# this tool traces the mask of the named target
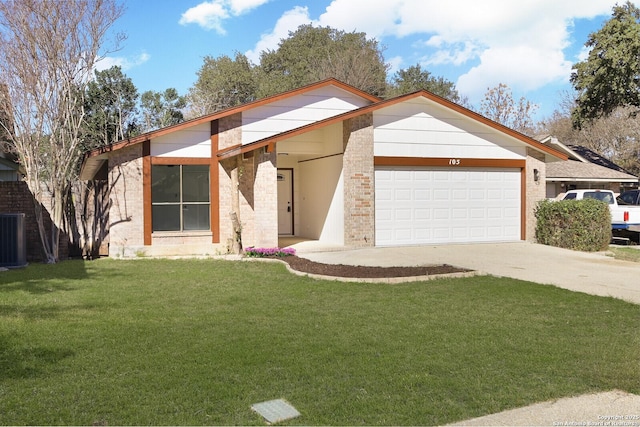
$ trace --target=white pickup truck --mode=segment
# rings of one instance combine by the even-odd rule
[[[609,205],[612,219],[612,231],[619,232],[635,233],[634,240],[638,241],[640,234],[640,206],[634,206],[626,205],[622,206],[617,204],[616,197],[612,191],[608,190],[602,190],[592,189],[588,190],[583,189],[579,190],[569,190],[561,200],[578,200],[590,198],[603,201]]]

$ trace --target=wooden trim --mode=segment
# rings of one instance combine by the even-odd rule
[[[152,196],[151,171],[152,159],[150,155],[150,141],[146,140],[142,146],[143,180],[143,235],[144,233],[143,241],[145,246],[152,245]]]
[[[210,165],[211,159],[209,158],[199,158],[177,157],[151,157],[151,164],[156,165]]]
[[[515,168],[519,169],[526,167],[526,160],[522,159],[488,159],[466,158],[432,158],[410,157],[396,157],[374,156],[374,166],[413,166],[438,167],[461,168],[467,167],[490,168]]]
[[[526,240],[526,235],[527,225],[526,221],[527,205],[527,199],[526,195],[527,193],[526,188],[527,190],[526,182],[527,184],[526,173],[526,167],[521,168],[521,240]]]
[[[210,177],[210,224],[212,235],[212,243],[220,243],[220,215],[219,208],[220,204],[219,173],[219,161],[217,156],[219,144],[219,120],[211,120],[211,140]]]
[[[296,163],[302,163],[319,160],[327,158],[339,156],[343,156],[344,154],[342,151],[341,153],[337,153],[326,155],[308,159],[302,160],[300,160]]]

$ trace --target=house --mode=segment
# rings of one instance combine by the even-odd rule
[[[0,150],[0,181],[19,181],[21,178],[20,168],[18,164],[10,158],[7,158]]]
[[[294,90],[148,133],[88,152],[82,167],[81,179],[106,181],[109,193],[108,220],[109,255],[113,256],[197,254],[225,253],[234,234],[230,215],[236,194],[244,246],[278,247],[278,236],[296,236],[338,246],[355,247],[532,240],[535,228],[534,208],[537,201],[545,197],[545,166],[550,162],[566,160],[568,155],[424,90],[384,101],[332,78]]]
[[[540,137],[542,143],[554,147],[568,156],[568,161],[551,163],[547,165],[546,174],[546,198],[554,198],[572,189],[607,189],[619,193],[628,189],[637,187],[639,179],[619,166],[598,154],[588,148],[576,145],[564,144],[551,136]]]

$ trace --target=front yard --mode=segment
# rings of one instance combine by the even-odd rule
[[[107,259],[91,262],[69,261],[54,265],[37,265],[0,273],[0,424],[202,425],[265,424],[249,407],[254,403],[284,397],[303,414],[287,424],[324,425],[418,425],[445,424],[553,398],[614,389],[640,394],[640,335],[638,329],[640,306],[618,300],[587,295],[510,279],[478,277],[393,285],[318,281],[289,274],[281,264],[203,260],[143,260],[121,261]]]

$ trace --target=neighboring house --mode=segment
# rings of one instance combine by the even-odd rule
[[[534,210],[536,202],[545,197],[544,181],[546,162],[567,160],[566,154],[423,90],[384,101],[332,78],[312,85],[151,132],[87,153],[80,178],[108,180],[108,225],[110,256],[208,254],[226,251],[233,233],[230,216],[233,201],[232,174],[239,169],[240,219],[244,246],[277,247],[279,236],[296,236],[351,247],[533,240],[535,223]]]
[[[547,165],[546,174],[546,198],[554,198],[572,189],[607,189],[619,193],[628,189],[637,187],[639,179],[614,163],[585,147],[574,145],[564,144],[553,137],[548,136],[541,138],[541,142],[557,149],[568,156],[568,161],[551,163]]]
[[[20,180],[20,176],[19,165],[15,162],[6,158],[0,152],[0,181],[16,181]]]

